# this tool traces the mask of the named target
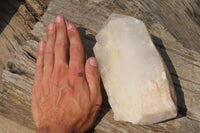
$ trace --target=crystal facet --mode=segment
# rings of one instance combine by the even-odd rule
[[[110,104],[114,113],[114,120],[128,121],[134,124],[150,124],[155,123],[169,119],[174,117],[177,115],[176,100],[176,96],[174,90],[174,88],[169,72],[156,48],[153,43],[149,35],[143,22],[135,18],[127,16],[115,14],[112,14],[107,21],[103,26],[96,36],[97,43],[94,48],[94,52],[97,59],[102,80],[108,96]]]

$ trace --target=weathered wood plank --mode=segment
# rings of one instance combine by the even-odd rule
[[[185,117],[179,116],[180,118],[175,119],[165,122],[147,126],[133,125],[131,123],[114,121],[112,120],[113,118],[113,113],[110,109],[110,111],[106,113],[106,114],[96,128],[96,131],[102,133],[133,133],[131,132],[144,133],[148,132],[155,133],[186,133],[193,132],[195,133],[200,131],[200,123],[197,124],[197,122],[193,120],[191,120]]]
[[[9,25],[12,29],[14,32],[12,33],[16,35],[17,36],[18,36],[19,39],[23,38],[23,42],[26,38],[26,40],[29,38],[31,29],[30,28],[28,25],[27,26],[24,19],[18,12],[14,15],[13,19],[9,20],[11,19],[5,14],[2,14],[0,13],[1,16],[4,17],[5,22],[8,23],[9,23]]]
[[[0,38],[1,42],[0,49],[1,56],[0,57],[0,75],[2,75],[3,68],[9,70],[6,68],[7,62],[9,58],[13,57],[13,56],[19,45],[23,45],[24,41],[28,40],[32,38],[30,32],[34,25],[36,21],[32,14],[35,12],[30,13],[25,6],[20,4],[20,1],[16,0],[15,1],[11,0],[0,0],[0,11],[1,9],[0,16]],[[29,85],[30,92],[24,90],[20,90],[20,86],[22,88],[24,87],[16,84],[18,83],[22,83],[19,78],[15,76],[22,76],[21,79],[26,78],[19,74],[7,72],[9,73],[3,72],[6,73],[7,78],[4,76],[2,82],[2,77],[0,77],[0,115],[3,115],[20,123],[20,124],[24,124],[28,127],[34,128],[33,121],[31,117],[30,107],[31,89],[31,83],[24,80]],[[9,85],[4,85],[7,84],[4,79],[10,78]],[[3,124],[1,120],[0,123],[3,127],[3,125],[9,124],[6,120]],[[24,62],[19,58],[18,64]],[[6,132],[13,130],[8,130],[0,129]],[[24,53],[27,53],[28,49],[26,51],[24,46]],[[27,104],[24,100],[28,101],[28,106]],[[28,59],[22,58],[22,59],[26,60]],[[26,99],[28,96],[29,100]],[[50,0],[45,0],[46,2]],[[30,61],[27,62],[30,64]],[[33,70],[34,71],[34,67]]]
[[[1,122],[0,127],[0,132],[3,133],[35,133],[35,131],[21,125],[16,122],[12,121],[11,120],[6,118],[2,116],[0,116],[0,124]]]
[[[15,50],[17,49],[18,45],[18,44],[22,44],[23,40],[24,41],[26,40],[22,37],[20,37],[22,36],[16,33],[15,35],[15,31],[11,28],[13,27],[10,27],[8,24],[6,28],[5,28],[3,33],[1,33],[10,43]]]
[[[52,2],[51,6],[48,8],[47,13],[53,14],[54,15],[61,14],[65,16],[66,20],[70,20],[70,21],[80,25],[80,26],[84,26],[85,28],[90,30],[94,32],[97,32],[101,27],[103,23],[108,17],[110,13],[105,12],[96,8],[90,7],[88,7],[82,4],[80,4],[74,1],[73,2],[69,0],[62,0],[56,1],[52,0],[51,2]],[[59,9],[61,10],[56,10]]]
[[[156,11],[150,11],[152,6],[151,4],[155,2],[154,0],[146,1],[120,1],[122,0],[114,1],[109,0],[107,1],[99,1],[83,0],[80,1],[76,0],[52,0],[47,11],[41,19],[34,27],[32,34],[38,39],[46,39],[46,27],[48,23],[54,21],[54,17],[58,14],[63,15],[66,19],[67,22],[73,22],[78,26],[79,30],[86,54],[86,58],[93,55],[92,49],[96,41],[94,37],[106,19],[107,19],[111,12],[116,12],[130,15],[139,18],[145,22],[149,31],[152,35],[152,38],[157,48],[162,56],[170,71],[175,87],[178,99],[179,114],[182,113],[175,119],[147,126],[135,125],[124,122],[118,122],[113,120],[113,114],[108,105],[105,92],[103,96],[104,98],[103,107],[100,113],[101,120],[96,121],[99,122],[95,129],[98,132],[140,132],[153,132],[157,133],[164,132],[182,132],[180,133],[196,132],[200,131],[200,122],[194,120],[200,120],[200,106],[199,102],[200,94],[200,53],[185,48],[179,41],[182,36],[175,36],[170,32],[175,31],[179,32],[181,31],[171,29],[169,33],[165,28],[167,24],[163,24],[163,20],[157,16],[153,16]],[[30,102],[32,85],[35,65],[37,42],[33,41],[29,41],[26,45],[22,46],[16,53],[16,57],[10,60],[8,64],[9,72],[4,70],[3,77],[4,89],[0,93],[1,107],[0,112],[11,119],[13,113],[19,115],[14,119],[29,127],[34,128],[34,124],[31,119]],[[6,112],[4,112],[10,108],[13,109]],[[159,5],[157,2],[155,8]],[[19,114],[23,112],[27,115],[22,114]],[[103,87],[101,91],[105,91]],[[187,114],[187,117],[183,116]],[[193,23],[189,21],[188,23]],[[19,83],[15,81],[20,81]],[[167,10],[169,9],[163,8]]]
[[[27,9],[24,5],[21,5],[18,10],[19,14],[22,14],[20,15],[24,18],[25,24],[27,24],[32,30],[35,23],[35,19],[32,15]]]
[[[35,60],[30,52],[32,51],[32,48],[31,47],[27,48],[25,46],[24,50],[18,49],[15,54],[15,58],[14,59],[10,59],[7,64],[10,72],[16,73],[20,75],[24,75],[24,74],[28,77],[33,78],[34,74],[35,66]],[[25,50],[27,51],[24,51]]]
[[[28,9],[38,17],[40,17],[43,13],[43,9],[39,2],[36,0],[26,0],[27,5]]]
[[[23,125],[24,125],[30,128],[35,128],[34,123],[32,118],[31,109],[31,98],[32,90],[33,80],[27,77],[24,77],[14,73],[12,73],[6,70],[4,70],[2,76],[3,84],[3,88],[4,88],[0,93],[0,114],[4,116],[13,120],[17,121]]]

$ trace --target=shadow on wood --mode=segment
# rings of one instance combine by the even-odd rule
[[[175,75],[176,79],[172,78],[172,81],[173,81],[176,94],[177,98],[178,113],[183,114],[181,115],[186,116],[187,110],[184,97],[184,92],[182,90],[181,83],[180,85],[179,77],[176,75],[178,75],[172,62],[166,51],[166,50],[163,44],[161,39],[155,36],[151,35],[153,42],[156,46],[156,47],[163,59],[166,65],[167,66],[171,76],[172,77],[172,72],[174,77]],[[177,118],[179,117],[181,116],[177,116]],[[163,49],[160,49],[161,48]]]
[[[16,0],[12,1],[14,0],[1,0],[0,3],[0,35],[4,29],[10,21],[13,16],[17,11],[21,3],[20,4],[19,0],[18,1]]]

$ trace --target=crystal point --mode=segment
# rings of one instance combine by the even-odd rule
[[[150,124],[155,123],[169,119],[174,117],[177,115],[176,100],[176,96],[174,91],[174,87],[168,70],[163,61],[152,41],[143,22],[135,18],[127,16],[115,14],[112,14],[107,21],[103,26],[96,36],[97,43],[94,48],[94,52],[97,59],[102,80],[108,96],[110,104],[114,113],[114,120],[128,121],[134,124]]]

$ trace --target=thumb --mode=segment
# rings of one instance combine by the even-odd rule
[[[100,82],[100,76],[98,68],[97,61],[94,57],[90,57],[86,62],[85,68],[86,78],[87,81],[89,86],[90,93],[90,97],[91,101],[95,102],[99,102],[100,105],[102,100],[101,97]]]

